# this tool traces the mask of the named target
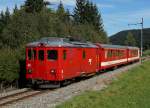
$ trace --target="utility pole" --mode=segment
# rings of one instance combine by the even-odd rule
[[[143,50],[143,21],[144,23],[143,19],[144,18],[142,18],[140,23],[128,24],[128,26],[133,25],[141,25],[141,38],[140,41],[141,39],[140,45],[141,43],[140,47],[141,45],[140,50],[141,61],[142,63]]]
[[[141,26],[141,58],[143,55],[143,19],[142,17]]]

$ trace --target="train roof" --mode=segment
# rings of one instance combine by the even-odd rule
[[[50,37],[45,37],[47,38],[43,38],[38,41],[33,42],[26,45],[28,47],[35,47],[42,46],[42,45],[46,47],[81,47],[85,48],[83,47],[88,48],[100,48],[98,47],[103,48],[114,48],[125,49],[129,48],[127,49],[140,49],[137,47],[126,46],[116,45],[102,44],[98,43],[94,44],[90,42],[83,42],[70,40],[67,38]]]
[[[97,45],[102,48],[114,48],[127,49],[125,48],[132,49],[140,49],[137,47],[126,46],[118,45],[114,45],[104,44],[100,44],[98,43]]]
[[[128,48],[126,46],[116,45],[103,44],[101,44],[99,45],[103,48]]]
[[[128,49],[140,49],[137,47],[127,46]]]
[[[71,41],[67,38],[63,38],[49,37],[45,37],[47,38],[42,38],[41,40],[27,44],[27,47],[37,47],[41,45],[44,45],[46,47],[82,47],[93,48],[97,48],[99,47],[94,44],[89,42],[85,42]]]

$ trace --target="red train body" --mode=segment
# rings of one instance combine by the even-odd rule
[[[67,40],[69,39],[59,38],[44,38],[42,40],[28,44],[26,48],[26,78],[31,81],[32,81],[32,84],[36,84],[40,86],[41,87],[50,87],[54,86],[59,87],[61,83],[71,79],[78,78],[76,77],[88,76],[109,68],[117,67],[117,66],[137,61],[140,59],[139,54],[139,48],[133,47],[129,47],[113,45],[100,44],[84,43],[72,41]]]

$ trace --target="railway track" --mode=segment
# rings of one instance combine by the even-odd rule
[[[0,97],[0,106],[5,106],[16,102],[22,100],[27,99],[27,98],[35,96],[46,92],[44,91],[40,91],[29,90],[25,91],[17,93],[2,97]]]

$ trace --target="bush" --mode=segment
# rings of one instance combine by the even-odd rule
[[[143,52],[143,56],[150,56],[150,50],[147,50]]]
[[[12,83],[14,81],[18,79],[19,61],[18,63],[17,55],[17,51],[13,50],[12,50],[8,48],[9,49],[1,49],[0,52],[1,52],[0,55],[0,81],[3,82],[3,81],[8,83]]]

